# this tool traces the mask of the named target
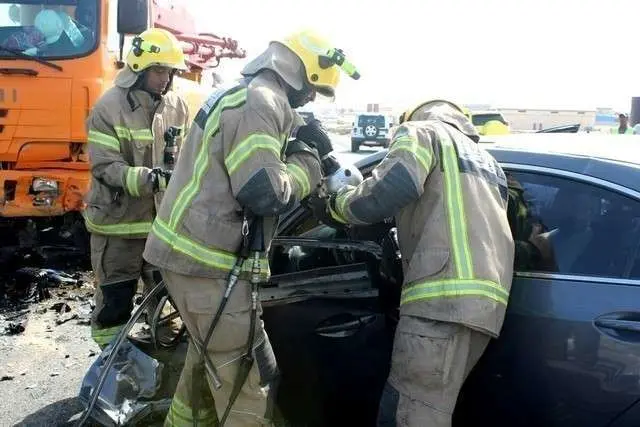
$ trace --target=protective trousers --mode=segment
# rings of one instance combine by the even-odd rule
[[[246,346],[250,325],[251,300],[250,295],[250,282],[240,279],[235,286],[225,309],[210,340],[206,351],[217,371],[223,386],[216,391],[209,375],[205,374],[204,367],[198,364],[199,358],[194,343],[190,341],[185,362],[169,412],[165,420],[165,426],[194,426],[194,411],[198,427],[213,427],[217,425],[217,419],[222,416],[228,403],[242,355],[246,352]],[[259,319],[256,323],[255,341],[253,349],[255,361],[229,416],[224,427],[239,427],[272,425],[278,372],[276,360],[262,323]],[[170,294],[191,337],[202,343],[221,300],[226,286],[226,280],[181,275],[162,269],[161,273]]]
[[[96,305],[91,318],[92,337],[101,349],[107,346],[116,336],[129,319],[133,308],[133,298],[137,289],[138,279],[142,277],[144,285],[144,293],[148,292],[155,283],[151,270],[152,268],[142,257],[146,239],[126,239],[118,237],[100,235],[92,233],[90,238],[92,267],[95,275],[97,284],[94,296]]]
[[[437,321],[411,316],[401,315],[394,340],[390,373],[380,401],[377,427],[450,427],[452,423],[452,416],[460,390],[469,373],[479,360],[491,337],[459,324]]]

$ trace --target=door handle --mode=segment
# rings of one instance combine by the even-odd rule
[[[354,315],[350,313],[342,313],[330,317],[320,322],[314,330],[316,334],[328,338],[341,338],[350,337],[354,335],[362,329],[376,320],[377,315],[373,314],[358,315]]]
[[[640,320],[637,321],[633,320],[609,319],[596,319],[594,323],[597,327],[618,330],[628,332],[635,332],[640,333]]]

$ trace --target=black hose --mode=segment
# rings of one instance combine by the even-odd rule
[[[120,331],[114,342],[111,352],[104,366],[97,385],[94,391],[90,402],[76,426],[80,427],[84,426],[90,415],[99,397],[102,387],[103,387],[110,369],[114,362],[119,349],[124,339],[140,317],[146,307],[160,292],[164,287],[164,281],[161,281],[149,292],[135,311],[125,326]]]

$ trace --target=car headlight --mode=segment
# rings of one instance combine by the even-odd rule
[[[32,184],[32,188],[34,192],[56,192],[58,189],[58,182],[52,179],[38,178],[34,178]]]

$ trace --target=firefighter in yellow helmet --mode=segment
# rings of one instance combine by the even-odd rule
[[[309,195],[322,179],[321,159],[333,150],[329,139],[317,122],[306,123],[293,109],[314,100],[317,93],[333,98],[342,71],[357,79],[358,73],[343,52],[313,32],[303,31],[271,43],[266,50],[245,66],[241,79],[216,89],[196,114],[147,242],[144,257],[151,264],[159,266],[169,292],[177,306],[191,338],[183,370],[164,426],[192,425],[196,420],[199,426],[261,426],[271,424],[278,374],[277,363],[261,320],[256,281],[268,277],[268,263],[266,258],[279,214]],[[255,258],[239,264],[250,247]]]
[[[505,175],[495,159],[478,145],[479,137],[475,128],[459,107],[445,100],[432,100],[404,113],[404,121],[394,132],[388,154],[364,181],[356,187],[345,186],[325,202],[323,211],[334,221],[352,224],[371,224],[395,216],[403,265],[403,282],[400,305],[400,317],[396,332],[390,372],[381,400],[377,426],[430,427],[448,427],[463,382],[484,351],[491,337],[497,337],[501,329],[510,291],[514,258],[514,243],[507,217],[508,188]]]
[[[169,128],[185,130],[188,120],[187,104],[170,90],[172,79],[177,70],[185,70],[186,66],[181,48],[176,38],[165,30],[152,28],[135,37],[126,59],[126,66],[116,77],[114,86],[97,101],[87,120],[88,144],[92,180],[84,212],[85,224],[91,235],[91,260],[96,279],[95,308],[92,315],[92,337],[102,349],[113,339],[128,320],[133,307],[132,300],[141,276],[147,290],[154,282],[154,271],[144,260],[142,256],[147,235],[150,231],[168,174],[161,172],[166,168],[164,161],[165,134]],[[180,135],[175,142],[180,145]]]

